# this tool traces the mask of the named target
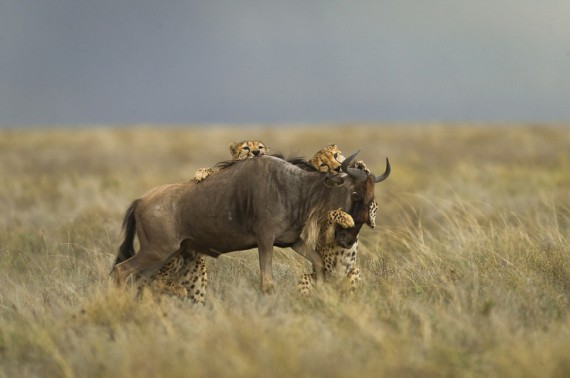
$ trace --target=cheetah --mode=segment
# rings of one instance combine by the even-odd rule
[[[354,222],[351,216],[341,209],[337,209],[329,212],[326,220],[322,227],[316,247],[316,250],[323,259],[325,271],[325,278],[329,278],[332,276],[338,277],[342,272],[339,271],[341,264],[345,266],[345,274],[349,279],[351,283],[357,284],[360,278],[360,274],[358,270],[355,266],[358,240],[350,249],[345,249],[339,246],[334,240],[334,230],[337,225],[344,228],[349,228],[354,227]],[[310,293],[312,283],[314,279],[314,274],[303,274],[298,284],[299,291],[302,295],[306,295]]]
[[[151,289],[156,291],[174,295],[182,299],[188,299],[191,303],[204,304],[207,284],[207,272],[204,256],[192,251],[185,251],[185,255],[179,254],[174,255],[153,274],[145,284],[149,285]],[[241,160],[267,154],[269,150],[264,143],[258,140],[243,140],[245,141],[230,144],[229,148],[233,160]],[[197,171],[194,178],[195,182],[201,182],[211,174],[217,171],[217,168],[202,168]]]
[[[350,292],[354,292],[357,288],[361,280],[361,274],[356,264],[358,245],[358,239],[348,250],[340,246],[334,241],[334,230],[337,225],[344,228],[349,228],[354,227],[354,222],[351,216],[340,209],[329,212],[327,219],[321,229],[316,249],[323,259],[326,279],[333,277],[340,278],[345,277]],[[310,293],[314,278],[314,274],[303,274],[298,284],[298,290],[302,295],[306,295]],[[377,201],[372,201],[368,209],[369,215],[369,227],[375,228],[375,219],[378,209]],[[353,167],[363,170],[366,174],[370,174],[369,170],[363,162],[359,161]]]
[[[244,141],[232,143],[229,146],[230,153],[232,157],[232,160],[243,160],[243,159],[256,157],[268,154],[270,149],[262,142],[258,140],[244,140]],[[195,181],[199,183],[215,172],[219,170],[216,166],[211,168],[201,168],[196,171],[194,178]]]
[[[190,251],[186,251],[186,255],[178,254],[173,256],[155,273],[151,276],[146,284],[155,292],[170,294],[195,304],[205,304],[205,300],[207,281],[207,271],[204,256],[196,252]]]
[[[329,144],[329,145],[320,150],[314,155],[310,161],[310,163],[317,171],[322,172],[328,172],[332,174],[338,174],[340,171],[341,163],[346,159],[338,147],[334,144]]]

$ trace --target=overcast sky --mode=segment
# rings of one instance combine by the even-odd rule
[[[300,1],[177,0],[0,0],[0,125],[61,124],[123,124],[286,123],[368,121],[570,121],[570,0],[536,0],[488,1],[482,0]]]

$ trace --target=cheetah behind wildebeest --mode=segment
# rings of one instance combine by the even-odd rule
[[[353,293],[361,281],[361,273],[356,265],[358,246],[358,238],[350,248],[345,248],[334,241],[334,233],[337,227],[350,229],[355,227],[354,221],[350,215],[340,209],[330,212],[320,232],[316,246],[316,251],[323,258],[325,278],[331,278],[344,279],[347,288]],[[330,145],[317,153],[310,161],[313,168],[323,172],[333,171],[335,166],[340,164],[335,162],[338,156],[344,160],[342,154],[336,145]],[[357,235],[362,224],[366,224],[371,228],[375,228],[375,220],[378,208],[377,202],[373,200],[369,202],[367,215],[361,209],[359,216],[360,220]],[[314,274],[303,274],[298,284],[298,288],[301,294],[306,295],[310,293],[313,281]],[[370,171],[363,162],[355,162],[352,167],[362,170],[366,175],[370,175]],[[388,160],[385,178],[390,174],[391,169]]]

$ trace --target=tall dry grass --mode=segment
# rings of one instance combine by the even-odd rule
[[[139,377],[206,376],[405,376],[570,377],[570,323],[569,318],[570,270],[570,129],[560,127],[454,127],[438,125],[399,127],[347,126],[340,127],[173,129],[158,128],[0,131],[0,377],[135,376]],[[359,263],[365,280],[359,292],[347,297],[327,286],[310,298],[298,297],[295,286],[299,273],[309,271],[308,264],[289,250],[278,250],[274,263],[276,293],[266,297],[259,292],[256,251],[239,252],[208,260],[209,286],[207,306],[199,308],[169,297],[133,297],[133,291],[115,289],[108,275],[120,238],[120,223],[127,204],[154,185],[188,179],[198,169],[228,158],[227,143],[244,138],[261,138],[277,152],[309,156],[328,142],[337,142],[346,153],[361,148],[361,156],[377,173],[383,171],[384,156],[389,156],[394,170],[389,180],[376,187],[381,207],[376,230],[362,230]]]

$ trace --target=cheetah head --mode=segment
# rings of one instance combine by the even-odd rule
[[[230,152],[233,160],[243,160],[243,159],[256,157],[267,154],[269,152],[269,148],[262,142],[258,140],[245,140],[240,142],[232,143],[229,146]]]
[[[328,172],[334,175],[340,172],[341,163],[346,159],[338,147],[334,144],[330,144],[322,149],[316,153],[310,161],[311,165],[319,172]]]

